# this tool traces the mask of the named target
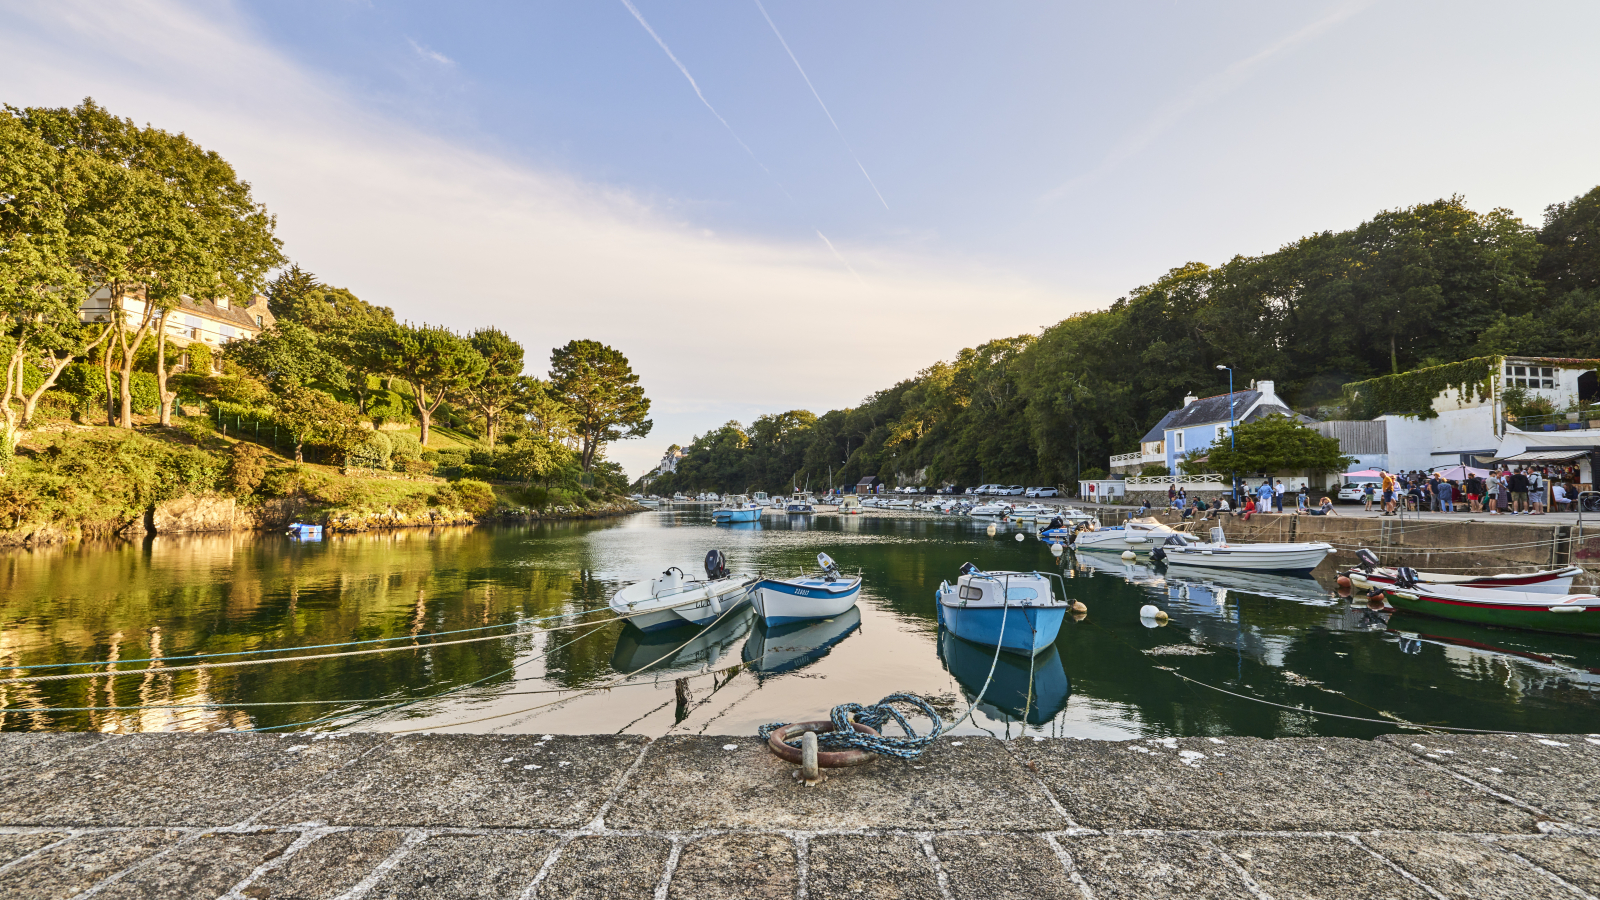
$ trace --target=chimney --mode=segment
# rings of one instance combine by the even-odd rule
[[[1186,407],[1196,402],[1199,398],[1191,393],[1185,396],[1183,400],[1183,406]]]
[[[1275,385],[1274,381],[1268,380],[1261,380],[1254,383],[1254,389],[1261,393],[1264,399],[1281,403],[1276,396],[1274,389]]]
[[[221,309],[226,310],[230,308],[230,302],[229,298],[225,296],[220,296],[214,301],[216,306]]]

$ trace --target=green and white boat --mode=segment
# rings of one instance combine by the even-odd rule
[[[1405,583],[1378,587],[1390,605],[1402,612],[1485,625],[1536,631],[1600,636],[1600,597],[1593,594],[1557,594],[1422,583]]]

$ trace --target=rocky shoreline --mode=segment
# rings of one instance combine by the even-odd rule
[[[342,512],[312,509],[308,503],[291,499],[269,499],[253,505],[242,504],[235,498],[210,494],[184,496],[159,503],[141,517],[97,522],[31,524],[0,533],[0,547],[41,546],[99,538],[136,538],[150,535],[223,533],[280,530],[297,521],[319,524],[331,533],[361,533],[409,528],[467,526],[505,522],[524,523],[608,518],[645,511],[646,507],[627,501],[602,503],[586,508],[557,506],[545,511],[533,509],[497,509],[481,516],[459,509],[434,507],[407,513],[392,508],[381,511]]]

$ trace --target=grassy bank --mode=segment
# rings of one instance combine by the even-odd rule
[[[263,445],[224,436],[192,419],[176,429],[147,424],[132,430],[59,423],[34,432],[20,445],[12,468],[0,482],[0,544],[38,543],[145,531],[158,507],[178,501],[205,498],[232,500],[242,527],[277,527],[289,520],[365,524],[419,523],[431,519],[460,522],[525,512],[540,514],[581,514],[587,509],[608,505],[614,498],[488,482],[471,478],[447,479],[424,473],[353,469],[295,461]]]

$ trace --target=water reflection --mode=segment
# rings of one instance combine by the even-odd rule
[[[482,730],[748,733],[763,722],[824,717],[837,702],[872,702],[897,689],[920,693],[959,713],[981,688],[993,654],[938,636],[933,590],[968,560],[983,569],[1061,570],[1067,595],[1088,605],[1088,617],[1064,624],[1056,646],[1037,659],[1030,693],[1025,660],[1004,659],[970,729],[1021,727],[1041,733],[1113,736],[1196,734],[1373,736],[1399,720],[1526,731],[1600,731],[1600,641],[1378,615],[1327,590],[1329,583],[1156,565],[1081,551],[1056,560],[1042,543],[978,521],[903,514],[767,516],[755,527],[714,527],[701,507],[678,507],[619,520],[495,528],[419,530],[294,542],[273,534],[170,537],[0,553],[0,677],[56,672],[25,667],[84,660],[122,660],[124,668],[168,669],[193,661],[194,654],[245,653],[386,639],[382,653],[256,666],[0,685],[0,729],[195,730],[296,727],[381,697],[427,701],[359,722],[358,728],[443,727]],[[549,618],[603,608],[611,592],[673,564],[694,572],[710,548],[721,547],[736,570],[793,573],[826,552],[866,580],[854,615],[772,631],[743,614],[708,634],[642,636],[597,612],[573,619]],[[1246,697],[1377,720],[1358,723],[1274,708],[1179,681],[1161,666]],[[1157,604],[1172,616],[1166,628],[1145,629],[1137,614],[1143,604]],[[435,642],[512,632],[515,636],[454,645]],[[643,669],[638,679],[615,687],[618,673]],[[464,724],[502,710],[507,718]],[[438,696],[474,682],[471,692]]]

